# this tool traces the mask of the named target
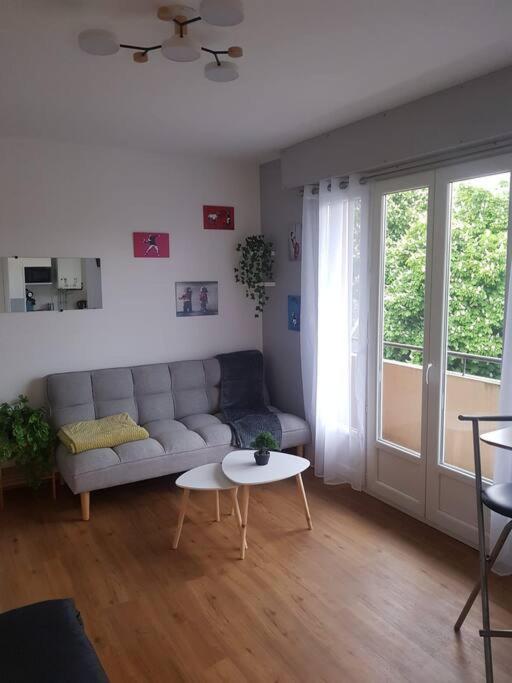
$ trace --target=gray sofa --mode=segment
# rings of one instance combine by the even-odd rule
[[[219,413],[220,367],[217,359],[207,359],[129,367],[54,374],[47,377],[47,390],[52,422],[56,428],[68,423],[99,418],[125,411],[149,432],[150,438],[110,448],[99,448],[71,456],[62,444],[57,447],[56,458],[61,475],[73,492],[81,495],[82,517],[89,520],[90,492],[95,490],[183,471],[207,463],[220,462],[231,449],[231,429],[223,422]],[[303,446],[310,442],[310,430],[305,420],[270,407],[278,415],[283,431],[282,450],[296,447],[303,454]]]

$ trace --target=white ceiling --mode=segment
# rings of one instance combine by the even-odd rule
[[[114,29],[123,43],[157,44],[169,35],[169,25],[156,19],[156,9],[162,2],[151,0],[2,0],[0,7],[0,135],[44,137],[90,143],[129,146],[167,152],[199,153],[257,160],[272,158],[282,148],[340,125],[512,63],[512,2],[508,0],[245,0],[246,17],[244,23],[232,28],[216,28],[201,24],[190,29],[207,46],[218,48],[241,44],[246,54],[239,62],[240,78],[233,83],[217,84],[205,80],[202,71],[205,61],[184,64],[172,63],[155,53],[147,65],[135,65],[126,50],[110,57],[93,57],[78,50],[77,34],[86,27]]]

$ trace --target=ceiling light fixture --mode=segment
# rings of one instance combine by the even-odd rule
[[[234,59],[243,57],[242,47],[233,46],[225,50],[214,50],[204,47],[199,47],[188,35],[188,26],[202,20],[217,26],[232,26],[241,22],[244,17],[241,0],[203,0],[200,6],[201,16],[197,16],[194,9],[181,5],[161,6],[156,14],[160,20],[174,23],[174,34],[161,44],[153,46],[142,46],[120,43],[113,32],[101,29],[91,29],[81,32],[78,37],[79,47],[89,54],[102,56],[115,54],[121,48],[133,51],[133,61],[140,64],[149,62],[149,52],[160,49],[164,57],[172,61],[181,62],[188,62],[198,60],[202,51],[213,54],[215,61],[206,64],[204,72],[207,79],[217,82],[229,82],[238,78],[238,69],[235,63],[219,59],[219,55],[226,55]]]
[[[90,29],[82,32],[79,36],[79,45],[81,49],[90,54],[104,56],[114,54],[119,51],[120,47],[119,43],[115,35],[110,31],[98,29]]]
[[[199,11],[202,17],[207,23],[218,26],[234,26],[242,22],[244,18],[243,6],[241,0],[202,0]]]

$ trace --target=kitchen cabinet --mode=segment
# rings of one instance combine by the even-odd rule
[[[8,299],[25,299],[24,265],[23,260],[24,259],[11,257],[7,259],[8,263]]]
[[[51,258],[25,258],[21,259],[16,259],[23,263],[23,267],[51,267]]]
[[[81,258],[56,258],[57,264],[56,268],[57,276],[57,288],[61,290],[77,290],[82,289],[83,285]]]

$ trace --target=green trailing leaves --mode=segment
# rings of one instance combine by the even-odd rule
[[[43,477],[51,472],[53,465],[53,454],[56,436],[54,431],[47,421],[45,411],[41,408],[36,409],[29,406],[28,399],[21,395],[14,402],[0,404],[0,463],[12,460],[23,469],[28,483],[36,489],[39,485]]]
[[[235,250],[241,254],[238,266],[234,268],[235,281],[245,286],[245,294],[247,298],[255,302],[255,317],[259,317],[263,310],[264,305],[269,301],[269,297],[266,293],[264,283],[273,280],[273,272],[274,256],[272,243],[267,241],[260,235],[246,237],[244,244],[239,243]]]

